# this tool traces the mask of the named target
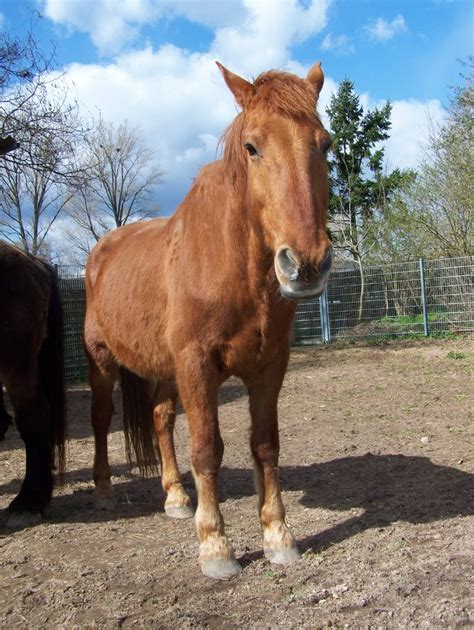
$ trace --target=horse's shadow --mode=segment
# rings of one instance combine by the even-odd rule
[[[343,512],[357,509],[358,515],[351,515],[328,529],[313,533],[298,541],[301,550],[319,552],[364,530],[383,527],[401,520],[415,524],[428,523],[456,516],[469,516],[474,514],[474,476],[461,470],[435,464],[425,457],[399,455],[368,455],[347,457],[307,466],[283,466],[280,470],[282,490],[289,492],[301,492],[300,504],[313,510],[323,509]],[[114,512],[93,510],[91,488],[57,496],[53,500],[48,519],[54,522],[98,522],[134,518],[163,511],[164,497],[159,478],[143,479],[133,476],[125,465],[113,471],[120,476],[114,483],[118,502]],[[252,470],[223,468],[220,477],[222,502],[254,495]],[[90,479],[90,469],[69,472],[65,479],[71,483]],[[193,481],[189,472],[182,477],[185,485],[195,501]],[[13,491],[17,481],[0,487],[0,492]],[[247,554],[243,559],[244,563],[261,556],[260,552]]]

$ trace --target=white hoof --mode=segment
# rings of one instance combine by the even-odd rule
[[[186,519],[194,517],[194,512],[193,508],[189,505],[167,505],[165,502],[165,511],[166,515],[172,518],[179,519]]]
[[[273,548],[268,548],[264,550],[265,557],[271,562],[277,564],[283,565],[287,565],[301,559],[301,555],[297,547],[293,547]]]
[[[214,579],[227,580],[239,574],[242,570],[242,569],[238,561],[234,558],[228,559],[209,559],[200,562],[202,573],[206,576]]]

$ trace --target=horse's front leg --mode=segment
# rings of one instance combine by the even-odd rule
[[[277,361],[268,366],[257,376],[247,383],[249,395],[252,425],[251,432],[251,448],[255,465],[255,483],[259,499],[259,516],[263,537],[264,555],[272,562],[280,564],[289,564],[300,557],[293,534],[285,522],[285,511],[281,497],[278,469],[279,445],[277,406],[279,392],[287,366],[287,356],[283,356]]]
[[[199,560],[202,572],[207,576],[218,579],[228,579],[239,573],[241,568],[235,557],[233,548],[225,535],[223,518],[219,508],[217,482],[224,449],[223,442],[219,430],[217,408],[217,394],[218,384],[212,363],[196,353],[187,352],[180,355],[177,379],[180,396],[189,422],[191,438],[191,450],[193,471],[198,497],[198,503],[195,519],[200,546]]]

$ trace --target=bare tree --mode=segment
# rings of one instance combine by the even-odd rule
[[[57,170],[65,158],[60,150],[53,145],[59,141],[58,138],[51,140],[48,146],[43,146],[41,156],[35,147],[34,160],[39,159],[44,167],[37,168],[23,164],[21,160],[6,163],[0,171],[0,234],[4,239],[19,245],[26,251],[36,254],[45,251],[47,238],[54,223],[70,198],[72,193],[64,180],[57,176]],[[28,152],[23,147],[20,151],[22,155],[27,154],[28,161]]]
[[[100,120],[94,134],[89,136],[86,156],[81,174],[75,181],[75,194],[68,204],[68,213],[74,223],[67,236],[83,257],[87,255],[94,244],[109,230],[140,219],[156,216],[159,211],[157,205],[150,202],[155,186],[162,181],[163,173],[156,164],[153,153],[146,144],[140,129],[125,121],[117,126]]]
[[[67,187],[72,175],[76,179],[78,175],[76,154],[84,140],[87,131],[79,115],[78,105],[72,98],[63,77],[53,70],[53,57],[44,57],[31,33],[23,39],[13,38],[6,33],[0,33],[0,153],[2,157],[0,165],[0,236],[33,253],[46,250],[46,239],[53,225],[71,195]]]
[[[43,148],[50,143],[52,138],[60,136],[62,140],[62,153],[73,153],[86,131],[78,115],[78,104],[73,100],[61,74],[55,71],[53,66],[54,52],[48,57],[44,56],[31,33],[22,39],[12,37],[3,31],[0,35],[0,153],[4,158],[5,163],[11,165],[15,164],[48,170],[52,168],[49,161],[41,162],[46,155]],[[62,160],[55,165],[61,175],[67,175],[74,162]],[[24,151],[13,151],[18,147],[23,147]]]

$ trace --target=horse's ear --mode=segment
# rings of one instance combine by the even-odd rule
[[[244,110],[249,100],[255,94],[255,89],[253,85],[241,77],[226,69],[223,65],[217,61],[215,62],[222,74],[227,85],[238,103]]]
[[[318,98],[324,83],[324,75],[321,66],[321,62],[317,62],[312,66],[307,75],[306,80],[313,86],[315,90],[316,98]]]

